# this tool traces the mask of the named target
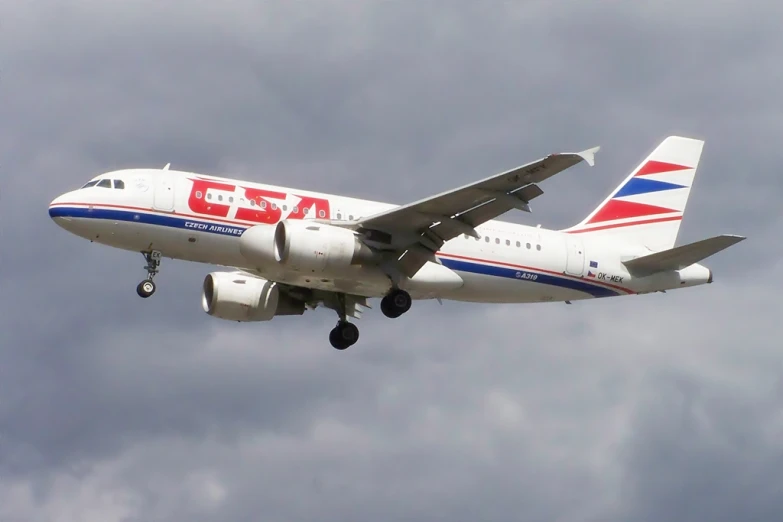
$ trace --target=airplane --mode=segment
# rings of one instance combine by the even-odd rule
[[[720,235],[681,246],[675,244],[705,141],[679,136],[668,136],[584,219],[569,228],[553,230],[496,220],[513,209],[531,213],[530,201],[542,195],[541,182],[584,161],[592,168],[599,146],[576,153],[557,153],[470,184],[404,205],[391,204],[170,169],[146,168],[114,170],[95,177],[81,187],[56,197],[49,206],[50,217],[62,228],[89,241],[144,254],[147,277],[136,286],[138,295],[146,299],[155,293],[162,257],[227,267],[205,276],[201,293],[202,309],[211,316],[229,321],[264,322],[279,316],[301,315],[320,306],[336,311],[339,320],[329,335],[330,345],[342,351],[359,341],[358,320],[373,298],[380,298],[380,309],[387,318],[398,318],[410,310],[413,300],[448,300],[478,303],[541,303],[644,294],[713,283],[713,272],[699,262],[745,239],[735,235]]]

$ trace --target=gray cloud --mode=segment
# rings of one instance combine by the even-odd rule
[[[615,2],[578,7],[552,3],[320,2],[212,3],[70,4],[33,3],[15,6],[0,36],[3,102],[0,106],[0,197],[4,206],[0,323],[0,517],[4,520],[403,520],[778,520],[781,511],[780,334],[775,280],[781,268],[778,156],[774,137],[781,134],[778,9],[759,2],[712,4],[696,1],[647,7]],[[708,142],[682,231],[683,242],[723,232],[748,234],[750,240],[711,261],[717,283],[681,292],[567,305],[510,306],[416,303],[416,312],[391,322],[374,311],[361,320],[362,340],[353,350],[337,354],[325,340],[335,317],[324,311],[261,325],[224,324],[203,315],[198,300],[201,279],[212,267],[165,261],[156,297],[141,303],[132,289],[143,273],[141,256],[86,243],[59,230],[46,215],[47,201],[99,172],[129,165],[164,165],[395,202],[411,200],[553,152],[603,145],[596,168],[578,167],[547,182],[532,214],[509,219],[561,228],[581,218],[666,134],[703,136]]]

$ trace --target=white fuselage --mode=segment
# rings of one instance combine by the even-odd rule
[[[283,219],[322,219],[346,221],[372,215],[396,206],[389,204],[230,179],[166,170],[139,169],[110,172],[94,178],[99,183],[61,195],[52,202],[49,212],[58,225],[81,237],[114,247],[137,252],[159,250],[165,257],[244,269],[285,284],[370,297],[383,297],[392,286],[388,276],[376,266],[351,265],[337,273],[315,275],[288,271],[273,263],[258,267],[247,260],[239,250],[239,238],[246,229],[259,224],[273,224]],[[461,284],[433,284],[423,272],[420,285],[415,276],[407,285],[413,299],[439,298],[475,302],[511,303],[564,301],[652,292],[706,283],[712,279],[709,270],[699,265],[642,278],[631,278],[621,261],[650,252],[645,249],[584,234],[562,232],[498,221],[490,221],[477,228],[480,239],[463,235],[445,243],[437,254],[439,262],[462,278]]]

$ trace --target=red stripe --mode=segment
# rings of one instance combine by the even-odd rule
[[[440,252],[436,252],[436,256],[450,257],[451,258],[497,265],[513,268],[526,269],[568,278],[601,286],[604,286],[619,290],[632,294],[636,292],[629,289],[619,286],[603,282],[588,280],[582,278],[544,269],[522,265],[515,264],[499,261],[476,258],[472,257]]]
[[[676,164],[652,160],[646,163],[634,176],[642,176],[674,171],[691,169],[691,167]]]
[[[605,204],[588,222],[588,224],[631,218],[676,212],[675,209],[616,199],[612,199]]]
[[[588,228],[584,228],[568,230],[563,231],[567,233],[582,233],[630,226],[634,226],[680,220],[682,219],[682,215],[678,216],[672,216],[668,217],[621,223],[612,224]]]

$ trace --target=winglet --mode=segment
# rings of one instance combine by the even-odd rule
[[[590,167],[594,166],[595,162],[595,155],[600,149],[600,145],[595,147],[591,148],[581,152],[575,154],[581,157],[587,162]]]

